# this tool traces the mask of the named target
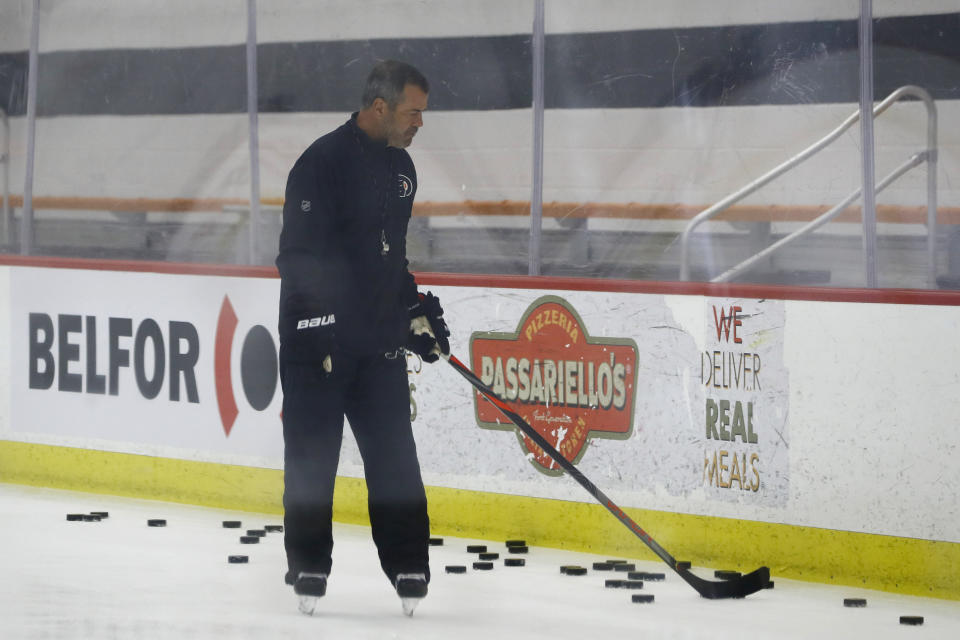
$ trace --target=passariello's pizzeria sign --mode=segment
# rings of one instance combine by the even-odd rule
[[[567,301],[555,296],[544,296],[535,301],[524,314],[515,333],[476,332],[472,334],[470,351],[473,371],[569,461],[577,463],[583,455],[589,441],[596,437],[626,439],[632,434],[637,372],[637,345],[632,339],[590,336],[579,315]],[[477,393],[474,399],[478,426],[489,429],[514,430],[534,468],[550,475],[560,475],[563,471],[543,450],[506,419],[494,405]]]

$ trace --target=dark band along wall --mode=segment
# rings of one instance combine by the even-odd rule
[[[546,105],[547,109],[688,106],[704,107],[772,104],[856,102],[858,97],[857,23],[853,21],[821,21],[751,25],[548,35],[546,41]],[[259,110],[265,112],[353,111],[363,78],[354,71],[382,58],[401,58],[419,66],[429,78],[443,78],[431,87],[432,110],[483,110],[529,108],[531,104],[531,47],[529,34],[476,37],[387,39],[259,44],[258,51]],[[240,113],[246,111],[244,44],[232,46],[149,49],[120,49],[50,52],[39,56],[38,115],[166,115]],[[960,99],[960,12],[955,13],[879,19],[875,21],[876,94],[879,99],[902,84],[920,84],[939,100]],[[0,104],[12,117],[25,114],[27,52],[0,53]],[[781,82],[785,73],[794,73],[789,82]]]

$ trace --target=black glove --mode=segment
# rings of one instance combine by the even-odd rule
[[[336,319],[334,313],[322,314],[311,311],[288,315],[281,319],[281,338],[287,349],[288,358],[293,361],[320,363],[328,373],[332,371],[332,356],[335,350],[336,340],[335,335]]]
[[[411,321],[407,344],[407,348],[421,357],[424,361],[432,363],[438,360],[441,355],[450,355],[449,339],[450,332],[443,318],[443,310],[437,297],[429,292],[425,294],[418,294],[418,302],[410,310]]]

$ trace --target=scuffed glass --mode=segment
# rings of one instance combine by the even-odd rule
[[[854,125],[816,155],[734,202],[728,198],[827,135],[857,110],[859,89],[857,23],[860,2],[742,3],[623,1],[606,3],[603,13],[584,0],[556,0],[547,7],[545,178],[545,228],[553,247],[544,251],[544,273],[614,278],[743,282],[803,285],[850,285],[863,283],[861,228],[856,210],[739,271],[730,271],[765,248],[807,224],[858,188],[862,179],[859,129]],[[713,207],[717,215],[692,228],[691,220]]]
[[[874,120],[874,160],[878,185],[889,176],[911,167],[876,196],[877,223],[877,281],[879,287],[959,289],[960,283],[960,188],[955,177],[960,169],[960,57],[960,7],[954,1],[930,0],[908,3],[892,0],[874,0],[873,36],[875,99],[878,103],[899,90],[904,96]],[[930,218],[934,218],[933,233],[928,233]],[[930,149],[937,149],[936,155],[925,153]]]
[[[416,0],[387,0],[364,4],[348,0],[279,0],[258,3],[260,160],[264,226],[279,217],[287,173],[300,153],[315,139],[342,124],[358,106],[365,78],[376,61],[393,58],[415,65],[430,82],[429,108],[423,117],[424,125],[408,150],[415,163],[419,182],[408,237],[408,256],[413,270],[482,273],[527,273],[531,161],[531,74],[530,27],[533,16],[533,0],[471,0],[453,3]],[[275,237],[264,237],[264,244],[275,243]]]
[[[142,0],[90,0],[83,2],[41,0],[34,192],[34,255],[227,263],[246,262],[247,216],[228,213],[228,208],[249,199],[249,167],[244,60],[245,12],[242,3],[225,0],[198,3],[182,0],[159,3]]]

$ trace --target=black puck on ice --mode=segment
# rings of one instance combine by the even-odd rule
[[[862,598],[845,598],[843,601],[843,606],[846,607],[861,608],[867,606],[867,600]]]
[[[612,571],[615,565],[608,562],[594,562],[592,566],[594,570],[601,571]]]
[[[466,566],[462,565],[448,565],[444,568],[446,573],[458,574],[462,574],[466,573]]]
[[[148,519],[146,524],[150,527],[165,527],[167,523],[165,519]]]
[[[574,565],[564,565],[560,567],[560,572],[561,574],[565,574],[568,570],[572,568],[576,568],[576,566]]]
[[[633,603],[650,603],[654,602],[654,595],[650,594],[634,594],[630,597]]]
[[[241,536],[239,540],[241,544],[258,544],[260,541],[260,537],[256,536]]]
[[[618,563],[613,565],[614,570],[618,572],[631,572],[635,570],[635,564],[622,563]]]
[[[266,532],[270,533],[271,532],[283,532],[284,530],[283,525],[266,525],[264,528]]]
[[[248,556],[244,555],[228,555],[228,563],[233,564],[244,564],[249,562]]]
[[[522,547],[526,546],[526,540],[514,539],[512,540],[508,540],[504,543],[508,547]]]
[[[616,565],[617,564],[627,564],[627,560],[617,559],[609,559],[605,562]]]
[[[622,586],[623,588],[630,589],[642,589],[644,584],[643,581],[631,580],[624,580]]]
[[[487,561],[480,561],[472,563],[473,569],[478,570],[492,570],[494,565],[493,566],[493,562]]]
[[[103,519],[107,519],[109,516],[109,512],[103,511],[94,511],[90,512],[90,515],[101,517],[99,518]]]
[[[639,571],[633,571],[628,573],[628,579],[654,582],[663,581],[665,580],[665,573],[655,573]]]
[[[923,616],[900,616],[899,620],[900,624],[905,625],[910,625],[915,626],[923,624],[924,620]]]
[[[524,545],[525,546],[511,546],[507,548],[508,553],[513,554],[524,554],[528,553],[528,547]]]
[[[81,519],[85,522],[99,522],[101,521],[101,517],[96,515],[84,514]]]
[[[741,577],[741,573],[737,571],[720,570],[716,570],[714,573],[715,577],[722,580],[733,580]]]
[[[495,552],[486,552],[478,554],[479,560],[494,560],[499,559],[499,553]]]
[[[431,537],[433,538],[429,538],[429,546],[441,546],[445,543],[444,542],[443,538],[437,538]]]
[[[588,570],[584,567],[574,566],[569,566],[564,573],[567,575],[578,576],[586,575]]]
[[[67,514],[66,516],[66,520],[69,521],[82,521],[83,519],[84,514]]]
[[[242,525],[242,521],[230,520],[226,520],[222,522],[223,528],[240,528]]]
[[[624,580],[616,579],[607,579],[604,583],[605,588],[622,588],[623,586]]]
[[[521,558],[507,558],[503,561],[505,566],[514,567],[525,566],[525,559]]]
[[[255,529],[251,529],[246,531],[248,536],[264,537],[266,536],[266,529],[259,530]]]
[[[472,553],[483,553],[487,552],[487,545],[467,545],[467,552]]]

